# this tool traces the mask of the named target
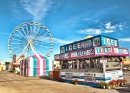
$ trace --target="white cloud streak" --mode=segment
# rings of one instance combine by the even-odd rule
[[[130,38],[120,38],[119,40],[121,41],[130,42]]]
[[[109,22],[105,24],[106,29],[115,29],[116,27],[117,26],[113,26],[112,27],[111,22]]]
[[[90,29],[86,29],[78,31],[77,32],[81,34],[101,34],[101,29],[97,29],[91,28]]]
[[[66,44],[72,43],[74,41],[69,41],[71,40],[67,41],[56,38],[53,38],[53,39],[55,43]]]
[[[21,3],[22,8],[27,11],[27,12],[33,16],[33,21],[38,21],[45,17],[45,16],[48,10],[49,11],[51,9],[52,5],[52,1],[50,0],[32,0],[34,1],[30,0],[22,0]]]
[[[100,29],[94,28],[88,28],[81,30],[77,31],[78,33],[83,34],[95,34],[108,33],[112,33],[116,31],[117,29],[122,30],[126,27],[125,26],[124,23],[121,23],[114,25],[113,26],[111,22],[107,22],[107,23],[102,25],[101,27],[100,25]]]
[[[109,22],[105,24],[104,34],[105,33],[111,33],[116,31],[117,29],[122,30],[125,28],[125,25],[121,23],[114,25],[112,25],[112,22]]]

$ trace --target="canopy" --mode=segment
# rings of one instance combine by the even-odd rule
[[[53,64],[51,59],[48,57],[42,56],[37,54],[35,55],[34,55],[24,60],[22,60],[20,64],[22,64],[20,66],[22,71],[21,74],[22,72],[25,76],[25,74],[28,76],[48,76],[49,71],[52,71]]]

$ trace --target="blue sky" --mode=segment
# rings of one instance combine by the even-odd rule
[[[0,0],[0,62],[9,61],[11,61],[8,51],[8,40],[9,36],[15,27],[24,22],[30,22],[30,21],[43,23],[49,30],[51,33],[53,37],[54,43],[53,51],[51,55],[52,60],[54,55],[55,54],[59,54],[60,52],[60,46],[63,45],[70,43],[76,40],[82,39],[88,35],[90,35],[95,36],[100,34],[113,37],[119,39],[119,45],[122,47],[128,48],[130,51],[130,10],[129,8],[130,4],[130,0]]]

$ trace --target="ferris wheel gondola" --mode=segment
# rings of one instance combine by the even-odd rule
[[[51,34],[47,27],[46,28],[43,24],[36,22],[27,22],[23,23],[17,26],[11,33],[8,40],[8,51],[11,57],[13,55],[11,54],[16,54],[18,58],[19,57],[22,55],[25,55],[23,56],[28,57],[37,53],[38,54],[42,55],[46,56],[45,55],[49,57],[51,52],[52,52],[53,43],[53,39]]]

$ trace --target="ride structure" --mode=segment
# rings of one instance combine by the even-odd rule
[[[9,66],[13,69],[17,68],[15,67],[20,67],[21,71],[21,75],[34,76],[39,76],[44,74],[41,72],[47,71],[52,68],[52,62],[51,58],[49,58],[52,51],[53,45],[53,39],[51,33],[48,29],[48,28],[43,25],[43,24],[36,22],[24,22],[16,27],[11,33],[8,40],[8,51],[10,55],[10,58],[12,58],[11,66]],[[29,72],[26,71],[29,71],[35,74],[30,74]],[[49,61],[51,65],[49,67]],[[41,74],[36,74],[39,73]],[[44,65],[44,69],[43,67]],[[34,71],[35,69],[35,73]],[[29,65],[30,64],[32,65]]]
[[[98,36],[86,38],[82,40],[72,42],[72,43],[66,45],[60,46],[60,54],[58,54],[54,55],[55,62],[56,61],[60,61],[61,66],[60,73],[60,79],[63,81],[72,83],[74,82],[78,82],[79,84],[97,87],[99,82],[103,82],[107,83],[112,80],[114,80],[123,79],[122,64],[122,59],[120,58],[124,57],[129,56],[129,52],[127,48],[125,48],[119,47],[118,40],[118,39],[101,35],[98,35]]]
[[[51,52],[52,52],[53,43],[52,36],[50,32],[47,27],[46,28],[43,24],[36,22],[25,22],[21,24],[16,27],[11,33],[8,40],[8,49],[11,59],[13,54],[16,54],[16,58],[18,58],[22,55],[26,56],[24,57],[26,58],[33,55],[34,54],[39,53],[37,54],[45,55],[49,57]]]

